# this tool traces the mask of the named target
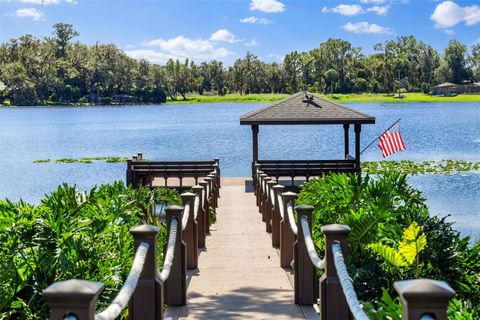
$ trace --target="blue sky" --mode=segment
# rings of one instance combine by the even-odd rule
[[[133,57],[144,58],[157,63],[163,63],[169,58],[192,58],[197,62],[214,59],[223,60],[227,66],[250,50],[265,61],[280,61],[285,54],[294,50],[303,51],[310,50],[331,37],[340,38],[350,41],[354,46],[362,47],[365,53],[373,53],[373,45],[403,35],[413,35],[441,51],[454,38],[469,46],[480,41],[480,1],[459,0],[451,1],[417,0],[301,1],[261,0],[246,0],[212,1],[200,0],[154,1],[48,0],[27,0],[0,0],[0,43],[27,33],[41,37],[51,35],[53,24],[60,22],[73,24],[80,35],[77,39],[87,44],[102,43],[114,43]]]

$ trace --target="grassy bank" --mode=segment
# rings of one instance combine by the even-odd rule
[[[320,96],[338,103],[380,103],[393,102],[397,103],[416,102],[480,102],[480,94],[474,95],[460,95],[453,97],[436,97],[420,93],[404,93],[405,97],[402,99],[395,99],[392,94],[373,94],[365,93],[363,94],[335,94],[332,99],[332,95],[320,95]],[[214,103],[247,103],[262,102],[267,103],[277,101],[289,96],[289,94],[227,94],[222,96],[212,95],[204,95],[192,94],[187,96],[187,100],[183,100],[180,96],[178,100],[167,99],[167,104],[191,104]],[[60,106],[90,107],[99,105],[88,103],[74,103],[70,104],[63,104]],[[155,104],[133,104],[131,105],[156,105]],[[0,107],[16,107],[14,106],[0,105]],[[50,106],[54,107],[54,105],[38,105],[42,107]],[[104,106],[112,106],[110,105],[101,105]],[[116,106],[122,106],[117,104]]]
[[[238,94],[227,94],[222,96],[212,95],[196,95],[192,94],[187,96],[187,100],[182,100],[181,97],[177,100],[168,99],[166,104],[184,104],[205,103],[228,102],[272,102],[277,101],[284,98],[288,96],[288,94],[246,94],[242,95]]]
[[[335,94],[333,99],[331,95],[320,95],[329,100],[341,103],[351,103],[358,102],[360,103],[375,102],[379,103],[384,102],[480,102],[480,95],[460,95],[453,97],[436,97],[419,93],[405,93],[405,98],[401,99],[393,98],[393,94]],[[275,102],[288,96],[288,94],[251,94],[247,95],[233,94],[228,94],[223,96],[214,96],[188,95],[186,100],[167,101],[168,104],[187,104],[204,103],[227,102]]]

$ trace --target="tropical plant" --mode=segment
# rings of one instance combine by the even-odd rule
[[[141,224],[155,222],[161,226],[158,238],[158,256],[159,268],[162,264],[163,246],[166,240],[166,228],[147,214],[154,193],[144,188],[136,190],[126,187],[121,181],[96,187],[87,192],[77,190],[75,186],[61,185],[53,192],[45,196],[38,205],[31,205],[23,201],[15,202],[0,199],[0,267],[2,271],[0,275],[0,319],[48,319],[48,310],[41,291],[54,282],[74,278],[104,282],[105,289],[99,299],[99,309],[103,309],[112,299],[121,287],[129,272],[133,257],[133,240],[129,231],[131,227]],[[178,201],[179,196],[170,191],[157,191],[156,200]]]
[[[313,179],[302,187],[296,202],[314,206],[312,232],[314,242],[320,251],[324,251],[324,237],[320,230],[321,226],[334,223],[344,224],[350,226],[347,266],[360,299],[375,304],[382,295],[382,288],[387,289],[390,295],[394,296],[393,281],[422,277],[434,279],[446,280],[455,290],[459,299],[465,302],[469,301],[474,305],[480,305],[480,242],[472,243],[468,237],[463,237],[443,218],[431,215],[419,191],[410,186],[406,175],[388,170],[376,177],[340,174],[331,174]],[[402,248],[401,252],[394,252],[393,248]],[[376,250],[380,254],[373,254],[372,249]],[[415,268],[407,267],[415,264]]]
[[[392,266],[400,269],[403,267],[409,267],[416,263],[416,277],[419,277],[420,260],[419,262],[419,253],[424,250],[427,244],[427,240],[425,235],[421,233],[421,229],[415,221],[410,224],[410,225],[403,233],[401,242],[396,247],[392,247],[381,242],[367,245],[367,247],[384,259],[388,263]]]

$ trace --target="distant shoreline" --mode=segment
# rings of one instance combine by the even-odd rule
[[[123,104],[93,104],[87,103],[81,104],[77,103],[53,105],[21,106],[14,106],[0,105],[0,108],[31,107],[92,107],[103,106],[107,107],[112,106],[137,106],[187,104],[225,103],[267,103],[277,101],[289,96],[289,94],[227,94],[222,96],[212,95],[200,95],[192,94],[187,97],[187,100],[167,100],[167,102],[162,104],[151,103],[145,104],[141,103]],[[480,102],[480,94],[462,94],[452,97],[433,96],[420,93],[402,93],[405,97],[401,99],[394,98],[393,94],[369,94],[334,94],[332,99],[332,95],[319,95],[326,99],[338,103],[404,103],[435,102]]]

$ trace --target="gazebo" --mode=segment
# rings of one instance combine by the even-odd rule
[[[360,137],[362,124],[375,124],[375,117],[363,113],[340,105],[322,98],[312,93],[302,91],[266,106],[242,115],[240,119],[240,125],[250,125],[252,130],[252,145],[253,149],[252,168],[252,174],[254,174],[254,165],[259,164],[264,172],[277,177],[282,176],[291,176],[293,182],[294,176],[303,176],[307,177],[329,172],[360,172]],[[260,160],[258,153],[258,138],[260,125],[343,125],[344,131],[344,159],[332,160]],[[350,156],[349,151],[349,131],[350,125],[354,125],[355,139],[355,156]]]

